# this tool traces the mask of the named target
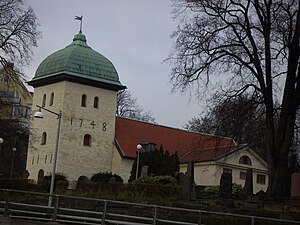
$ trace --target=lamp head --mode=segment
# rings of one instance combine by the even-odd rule
[[[16,152],[17,149],[15,148],[11,149],[14,151],[12,152]]]
[[[137,146],[137,150],[141,150],[143,148],[141,144],[138,144]]]
[[[3,138],[0,138],[0,143],[1,145],[4,141]]]
[[[42,119],[43,117],[43,113],[40,111],[36,111],[38,112],[35,112],[34,116],[35,118],[39,118]]]

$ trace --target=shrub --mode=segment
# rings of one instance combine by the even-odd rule
[[[203,196],[210,198],[220,197],[219,196],[219,185],[215,185],[217,186],[206,186],[204,189],[204,194]],[[242,185],[241,185],[234,183],[232,185],[232,194],[238,194],[240,193],[242,189]]]
[[[55,178],[54,187],[56,191],[56,192],[60,193],[64,193],[66,191],[69,184],[69,183],[65,175],[57,173],[56,175],[55,173]],[[42,182],[40,182],[42,186],[49,190],[50,188],[51,183],[52,175],[48,175],[50,176],[44,176],[44,178]]]
[[[177,184],[177,180],[174,178],[170,176],[145,176],[138,179],[139,180],[135,180],[131,183],[144,184],[153,184],[170,185],[175,185]]]
[[[233,194],[237,194],[241,192],[242,190],[242,185],[234,183],[232,185],[232,192]]]
[[[211,194],[218,194],[219,192],[219,186],[206,186],[204,190],[204,192]]]
[[[114,178],[116,182],[121,183],[123,183],[123,180],[119,175],[106,172],[95,173],[91,178],[91,181],[96,182],[100,182],[107,183],[111,181],[112,179],[113,178]]]
[[[56,175],[55,173],[55,181],[67,181],[67,179],[65,175],[57,173]],[[44,176],[44,180],[49,181],[51,181],[52,177],[52,175],[48,175],[50,176]]]

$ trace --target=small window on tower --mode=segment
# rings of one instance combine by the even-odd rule
[[[91,135],[87,134],[84,135],[83,145],[86,146],[91,146]]]
[[[83,93],[81,100],[81,105],[82,107],[86,107],[87,103],[86,105],[87,96],[84,94]]]
[[[99,108],[99,98],[98,97],[94,97],[94,108]]]
[[[46,94],[43,95],[42,103],[42,107],[45,107],[46,101]]]
[[[47,140],[47,133],[45,132],[43,132],[42,136],[41,145],[45,145]]]
[[[50,104],[48,105],[52,106],[54,101],[54,93],[52,91],[50,98]]]

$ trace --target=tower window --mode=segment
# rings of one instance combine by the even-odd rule
[[[84,135],[83,145],[86,146],[91,146],[91,135],[87,134]]]
[[[50,101],[49,105],[52,106],[54,101],[54,93],[52,92],[50,97]]]
[[[43,132],[42,136],[41,145],[45,145],[47,140],[47,133],[45,132]]]
[[[87,97],[84,93],[81,98],[81,105],[82,107],[86,107],[87,106],[86,101],[87,101]]]
[[[239,159],[239,162],[240,164],[249,165],[251,166],[252,165],[251,160],[248,156],[245,155],[243,156]]]
[[[43,180],[44,176],[44,170],[42,169],[40,169],[38,173],[38,183],[39,183]]]
[[[46,101],[46,94],[43,95],[42,103],[42,107],[45,107]]]
[[[98,97],[94,97],[94,108],[99,108],[99,98]]]

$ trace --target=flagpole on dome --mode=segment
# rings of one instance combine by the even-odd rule
[[[82,33],[82,24],[83,16],[82,15],[80,16],[75,16],[75,20],[79,20],[80,22],[80,31],[78,32]]]

